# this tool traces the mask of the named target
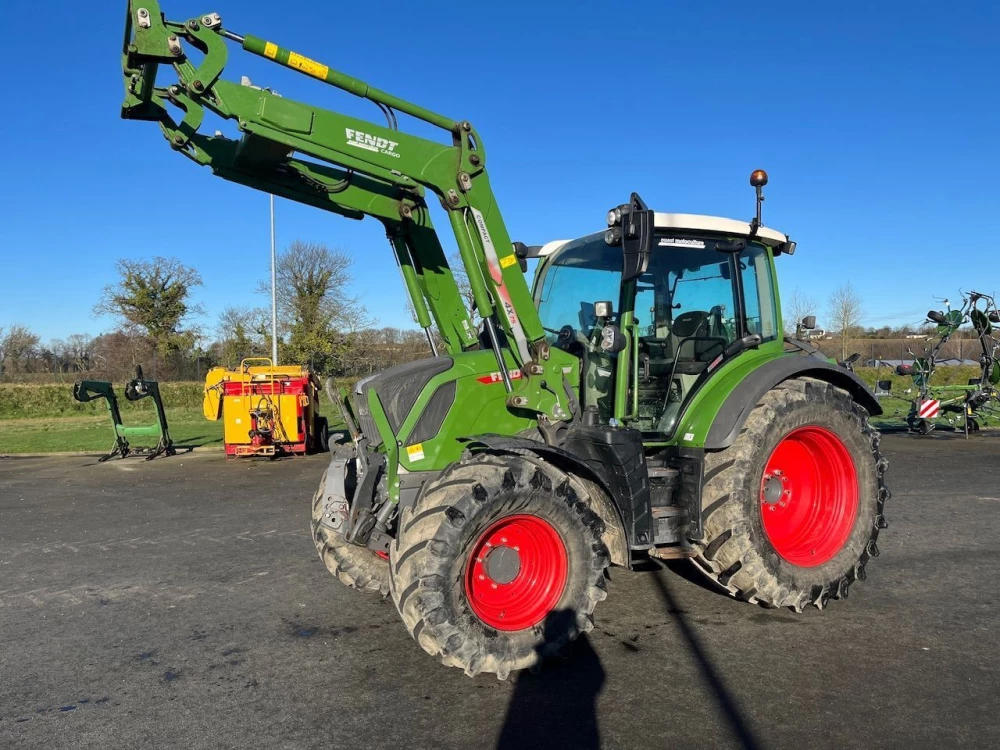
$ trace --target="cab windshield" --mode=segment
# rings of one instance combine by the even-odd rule
[[[545,269],[536,286],[537,307],[551,344],[573,351],[582,359],[581,399],[585,405],[596,404],[603,422],[617,415],[650,436],[671,436],[683,409],[729,344],[748,334],[758,334],[766,341],[777,337],[777,320],[767,248],[752,242],[739,254],[715,249],[727,240],[700,236],[659,236],[646,272],[632,284],[621,285],[621,249],[604,244],[603,235],[593,235],[564,247]],[[629,414],[613,414],[616,357],[602,352],[595,345],[606,322],[629,326],[638,348],[639,368],[628,384]],[[615,312],[609,320],[596,319],[594,302],[611,301]]]

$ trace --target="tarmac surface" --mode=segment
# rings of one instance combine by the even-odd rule
[[[189,454],[151,462],[130,460],[98,464],[87,458],[0,458],[0,747],[23,748],[400,748],[574,748],[759,747],[763,748],[996,747],[1000,736],[1000,593],[1000,435],[936,436],[889,435],[882,443],[890,462],[889,528],[879,537],[880,557],[869,565],[867,581],[851,587],[849,599],[798,615],[740,603],[704,587],[687,567],[638,573],[612,568],[608,599],[597,608],[597,628],[574,646],[569,658],[505,683],[488,674],[471,679],[427,656],[407,634],[390,600],[346,589],[328,574],[316,555],[307,529],[310,500],[327,460],[322,456],[273,462],[224,461],[220,453]]]

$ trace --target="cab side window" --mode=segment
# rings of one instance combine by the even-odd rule
[[[758,246],[752,246],[739,256],[740,270],[745,300],[745,310],[748,333],[760,335],[764,341],[774,340],[777,336],[777,323],[770,264],[765,250]]]

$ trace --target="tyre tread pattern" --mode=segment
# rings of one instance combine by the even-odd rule
[[[339,533],[321,524],[323,507],[322,501],[325,495],[326,474],[325,472],[319,488],[313,499],[311,531],[318,554],[331,574],[349,588],[376,593],[384,597],[389,596],[389,563],[368,549],[351,544]]]
[[[881,434],[869,424],[867,411],[853,400],[849,393],[824,381],[808,378],[797,378],[781,383],[762,397],[749,416],[738,438],[729,449],[706,455],[705,470],[706,482],[703,492],[705,537],[695,544],[695,566],[732,596],[767,607],[787,607],[799,612],[810,605],[822,610],[831,599],[846,599],[852,582],[866,579],[865,569],[871,558],[879,555],[876,541],[880,530],[887,527],[883,507],[891,495],[885,481],[888,463],[880,451]],[[849,414],[863,435],[871,451],[877,478],[876,510],[869,531],[869,537],[853,567],[825,584],[798,591],[782,583],[765,562],[746,519],[746,477],[755,476],[752,455],[775,416],[807,401],[813,403],[821,401],[831,408]],[[748,502],[753,508],[755,497]]]
[[[518,669],[537,668],[543,659],[556,653],[580,633],[593,629],[592,614],[597,603],[606,597],[604,572],[610,561],[607,549],[601,540],[605,522],[590,508],[592,485],[559,470],[536,457],[518,453],[484,452],[466,456],[424,487],[415,504],[402,510],[398,534],[391,547],[392,572],[389,589],[409,632],[425,651],[438,657],[444,665],[462,668],[469,677],[483,672],[494,673],[501,681]],[[591,552],[582,595],[574,603],[575,619],[554,642],[547,642],[541,625],[523,633],[531,633],[516,642],[475,619],[473,614],[456,611],[449,603],[447,593],[464,582],[445,578],[446,561],[459,560],[468,550],[460,547],[461,531],[471,520],[485,515],[491,518],[526,511],[532,498],[540,495],[560,497],[583,526]]]

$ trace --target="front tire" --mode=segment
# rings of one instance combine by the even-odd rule
[[[890,493],[882,481],[887,464],[879,452],[880,434],[868,425],[867,414],[846,391],[822,381],[804,378],[785,381],[766,394],[752,411],[732,447],[706,456],[703,498],[704,538],[696,544],[695,566],[736,597],[767,606],[786,607],[799,611],[810,604],[822,609],[831,598],[846,598],[852,582],[865,579],[865,568],[870,558],[878,555],[877,535],[886,524],[882,511]]]
[[[439,656],[443,664],[462,668],[470,677],[485,671],[505,680],[511,671],[533,667],[593,626],[592,614],[598,601],[605,599],[604,571],[611,560],[601,538],[605,525],[590,505],[587,485],[537,459],[518,455],[478,454],[452,465],[424,488],[414,506],[403,510],[391,552],[391,592],[408,631],[427,653]]]
[[[344,584],[350,588],[377,593],[384,597],[389,594],[389,562],[372,550],[349,543],[342,534],[322,525],[323,504],[328,469],[322,477],[319,488],[313,499],[311,529],[314,542],[320,557],[331,574]]]

